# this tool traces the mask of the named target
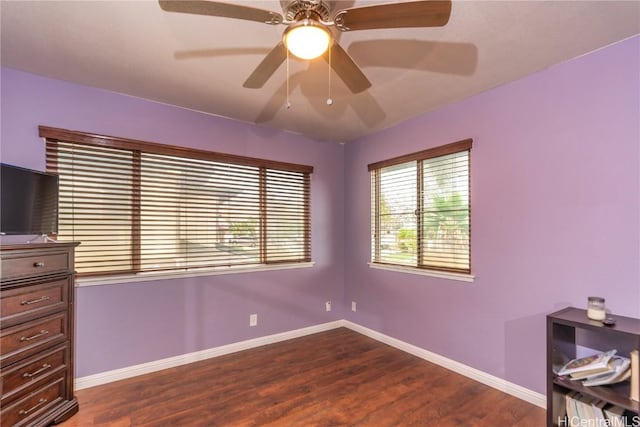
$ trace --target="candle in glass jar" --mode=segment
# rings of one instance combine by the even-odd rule
[[[606,317],[605,303],[605,299],[600,297],[588,297],[588,304],[587,315],[589,319],[600,321],[604,320]]]

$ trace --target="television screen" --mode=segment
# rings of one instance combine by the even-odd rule
[[[0,163],[0,234],[13,235],[44,234],[56,234],[58,230],[58,176],[41,172]]]

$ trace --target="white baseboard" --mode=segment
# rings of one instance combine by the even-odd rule
[[[518,398],[540,407],[546,408],[546,396],[500,378],[479,370],[453,360],[405,342],[378,332],[349,321],[343,320],[343,326],[376,340],[443,367]]]
[[[74,384],[75,391],[120,380],[158,371],[240,351],[304,336],[337,328],[344,326],[341,320],[318,325],[252,339],[212,348],[167,358],[136,365],[82,377],[75,379]]]
[[[163,359],[123,368],[104,372],[75,379],[74,385],[76,390],[87,388],[195,362],[261,346],[304,336],[337,328],[344,327],[448,369],[540,407],[546,408],[546,399],[544,395],[437,354],[349,321],[343,319],[318,325],[257,338]]]

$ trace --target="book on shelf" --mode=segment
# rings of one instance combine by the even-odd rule
[[[605,415],[609,421],[609,425],[613,427],[624,427],[627,425],[625,413],[625,409],[617,406],[606,406],[604,410]]]
[[[566,416],[568,419],[562,424],[561,420],[565,418],[565,413],[558,414],[558,419],[559,425],[625,427],[636,421],[632,412],[627,411],[622,407],[617,406],[596,398],[584,395],[576,391],[573,391],[566,394]]]
[[[580,396],[577,391],[570,391],[566,396],[565,402],[566,404],[566,414],[569,419],[575,419],[579,417],[576,407],[576,401],[578,396]]]
[[[637,349],[630,352],[630,369],[631,373],[630,390],[630,400],[640,401],[640,361],[639,352]]]
[[[602,426],[606,426],[606,422],[607,418],[604,412],[604,408],[609,404],[603,400],[597,400],[592,403],[592,407],[594,418],[597,422],[596,426],[597,425]]]
[[[630,370],[628,368],[618,372],[614,372],[598,377],[588,380],[584,381],[583,385],[588,387],[593,386],[605,385],[614,384],[624,381],[630,378],[631,374]]]
[[[592,403],[594,403],[595,399],[591,397],[580,395],[578,395],[575,400],[575,403],[577,411],[578,417],[583,420],[591,420],[595,419],[594,411],[592,407]]]
[[[567,401],[565,393],[554,390],[553,393],[553,398],[552,402],[553,412],[560,420],[565,417],[567,413],[566,408]]]
[[[607,370],[600,373],[593,374],[582,378],[584,386],[591,386],[613,384],[624,381],[630,377],[630,359],[618,356],[614,356],[610,361],[608,365]]]
[[[605,367],[589,370],[571,373],[569,377],[573,380],[587,380],[609,374],[613,372],[619,372],[623,367],[624,369],[628,368],[630,360],[619,356],[613,356]]]
[[[603,370],[607,369],[610,359],[616,354],[617,350],[613,349],[606,352],[598,353],[588,356],[574,359],[565,364],[557,373],[560,376],[565,376],[581,372]]]

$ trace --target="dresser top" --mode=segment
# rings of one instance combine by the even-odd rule
[[[43,249],[66,248],[78,246],[81,242],[65,241],[61,241],[57,242],[52,242],[24,243],[20,243],[0,244],[0,250],[5,251],[25,250],[30,249]]]

